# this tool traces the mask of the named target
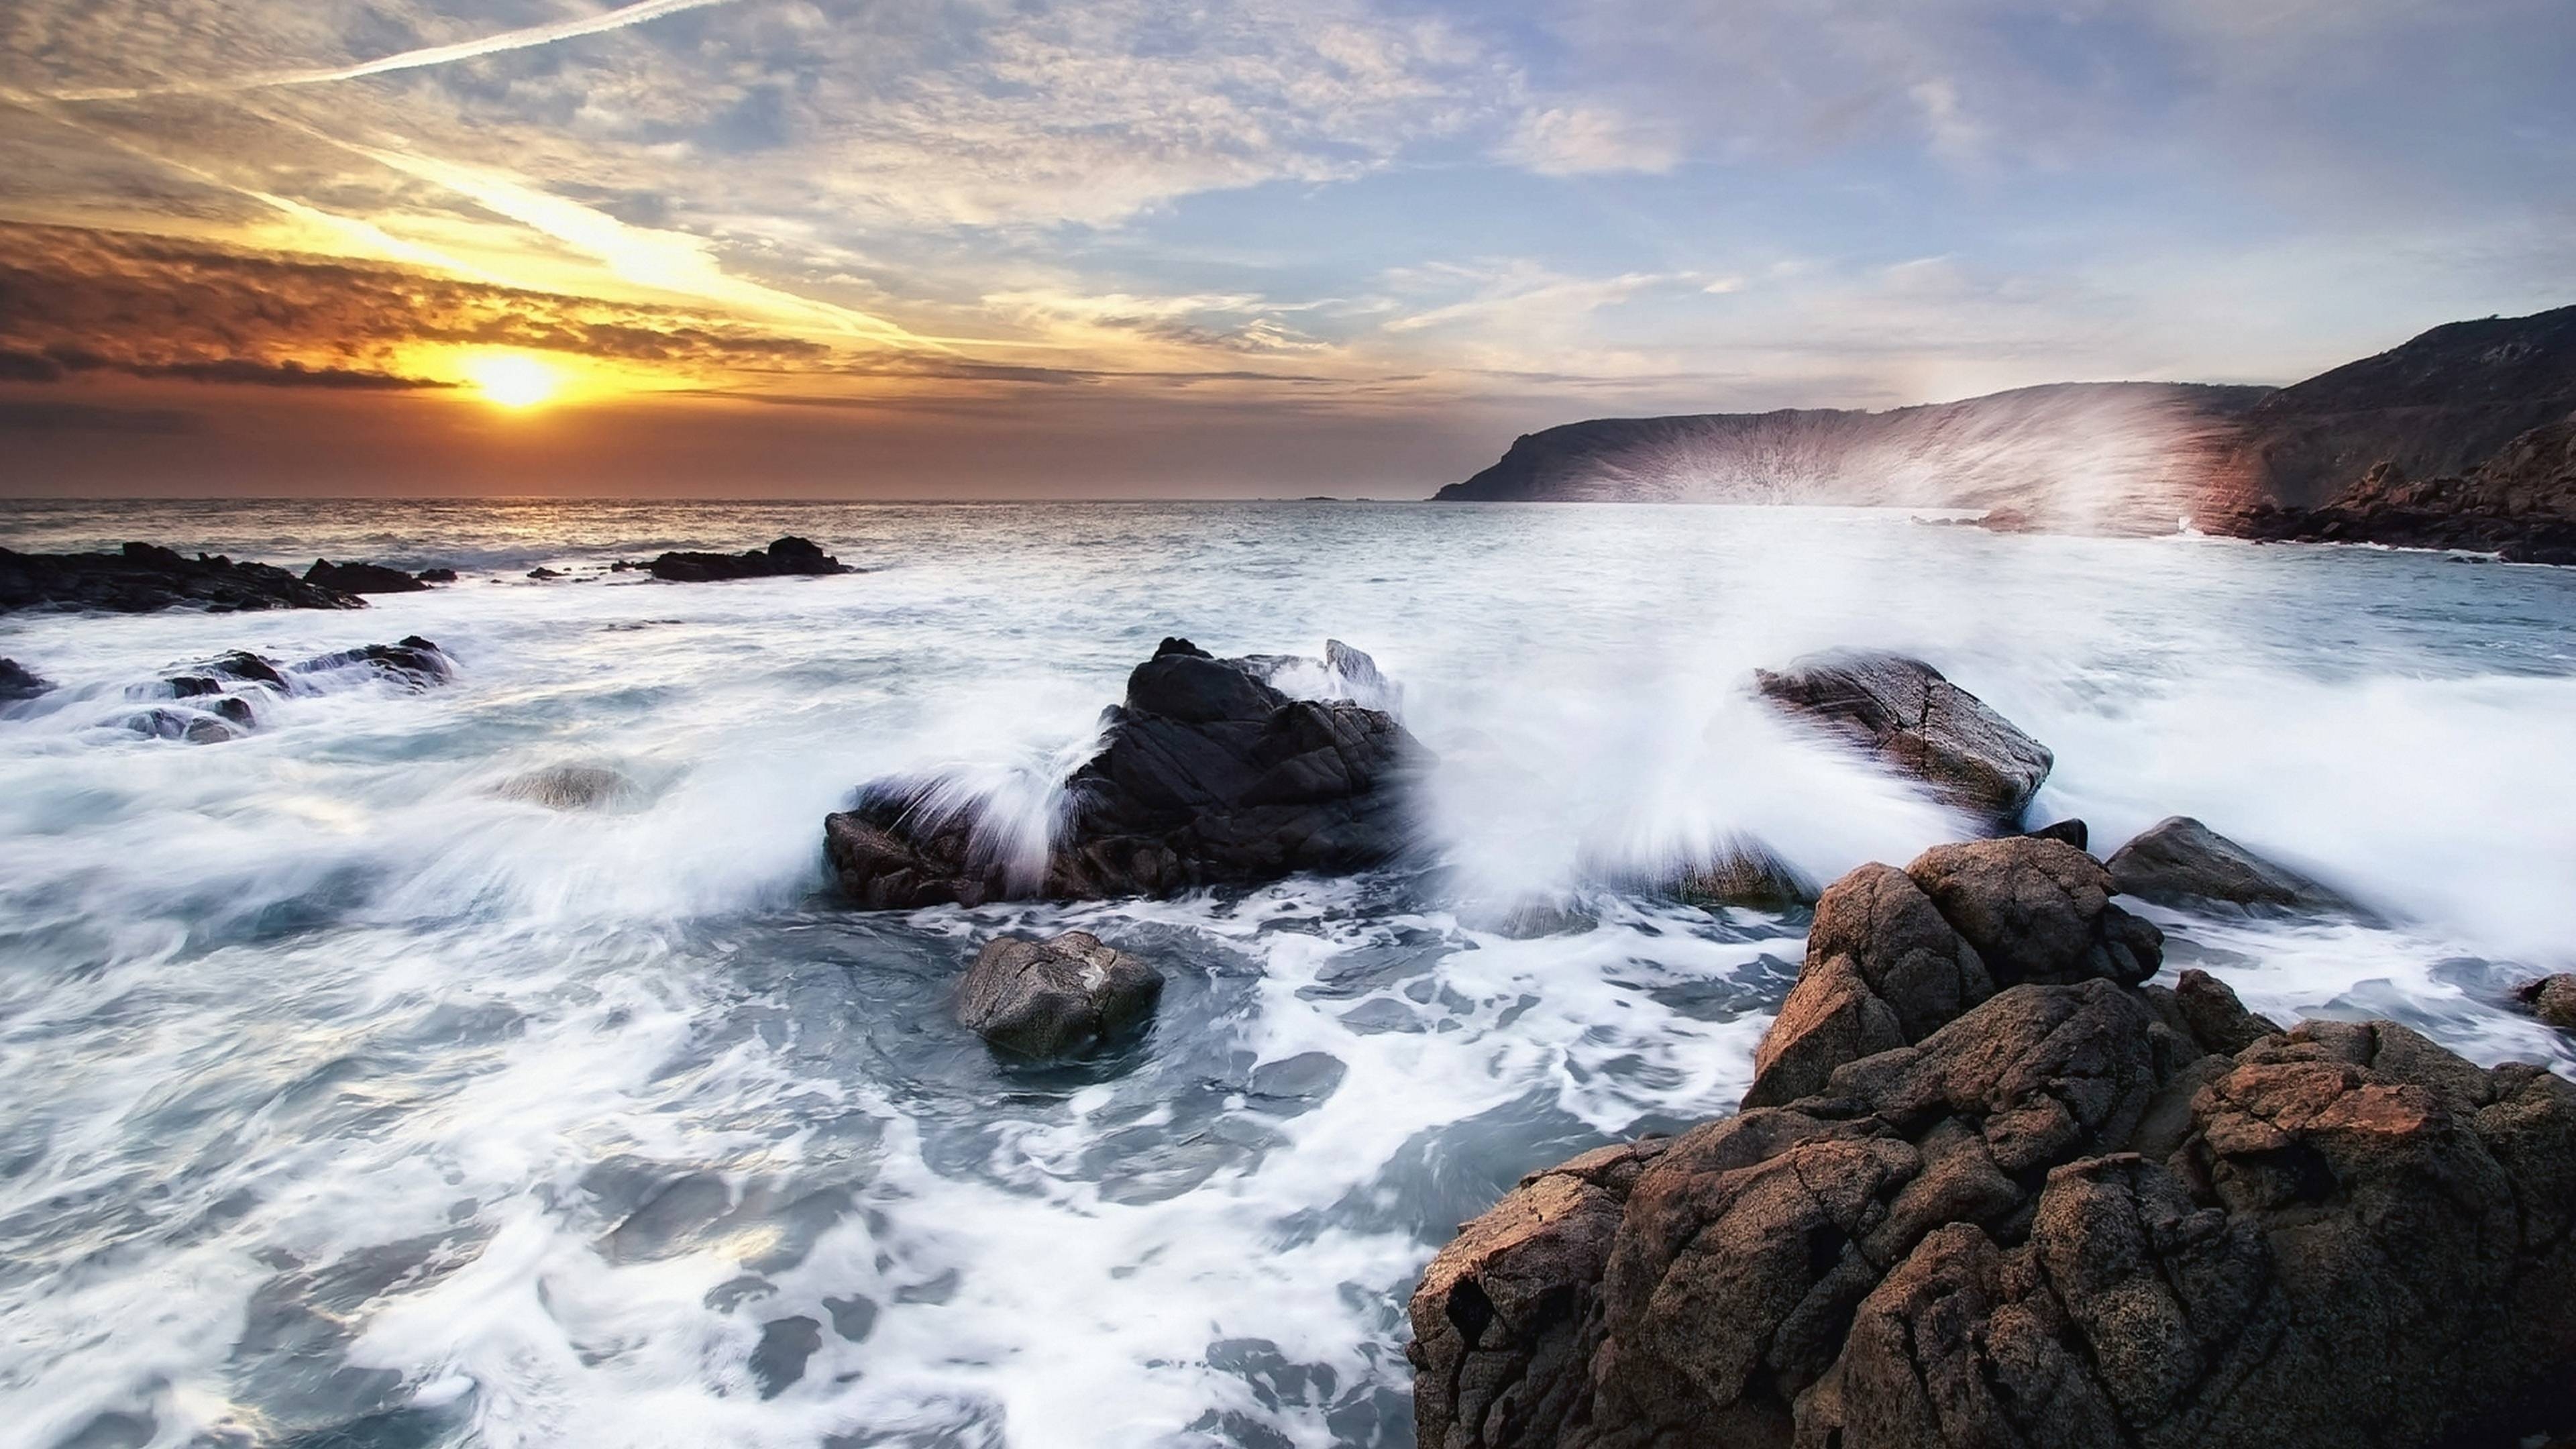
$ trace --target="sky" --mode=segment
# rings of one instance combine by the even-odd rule
[[[1449,4],[1322,0],[462,0],[15,0],[0,9],[0,495],[530,495],[873,497],[1422,496],[1491,462],[1517,433],[1590,416],[1913,404],[2062,379],[2289,382],[2452,320],[2576,302],[2576,7],[2565,0],[1544,0]]]

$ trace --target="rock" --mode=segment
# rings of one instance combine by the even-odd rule
[[[246,706],[237,700],[226,700],[226,704],[240,706],[238,719],[216,709],[203,710],[160,707],[139,712],[122,720],[123,727],[146,737],[200,744],[219,743],[240,738],[250,724]]]
[[[458,573],[453,567],[438,566],[418,571],[413,577],[423,584],[449,584],[457,581]]]
[[[552,581],[565,577],[562,573],[542,565],[529,570],[524,577],[536,581]]]
[[[2089,845],[2089,829],[2083,819],[2070,818],[2024,832],[2034,838],[2056,840],[2084,851]]]
[[[1781,707],[1845,736],[1890,767],[1924,782],[1946,801],[1968,812],[1995,833],[2017,830],[2026,807],[2054,765],[2052,753],[1925,662],[1887,651],[1837,651],[1801,660],[1786,672],[1756,671],[1756,688]]]
[[[647,566],[655,578],[675,582],[698,582],[797,575],[825,575],[852,572],[809,540],[790,536],[775,540],[764,549],[735,554],[688,552],[665,552]]]
[[[1819,898],[1809,934],[1806,967],[1756,1053],[1756,1078],[1744,1100],[1747,1107],[1780,1105],[1823,1090],[1837,1065],[1919,1041],[2002,988],[2025,982],[2076,982],[2100,977],[2131,985],[2153,974],[2161,960],[2161,933],[2108,901],[2108,876],[2100,864],[2059,840],[2008,837],[1933,848],[1902,873],[1875,863],[1849,872]]]
[[[319,656],[291,666],[290,674],[305,675],[357,668],[368,670],[416,692],[450,680],[454,673],[453,663],[435,643],[416,635],[406,637],[392,645],[372,644]]]
[[[2310,911],[2348,909],[2350,903],[2326,887],[2264,859],[2191,818],[2178,816],[2163,820],[2116,850],[2106,863],[2116,892],[2172,907],[2232,906],[2245,909]]]
[[[1086,932],[1070,932],[1042,942],[1010,937],[994,939],[983,948],[961,984],[957,1010],[960,1021],[997,1048],[1022,1057],[1045,1060],[1074,1055],[1118,1038],[1150,1019],[1165,984],[1160,974],[1137,958],[1111,948]]]
[[[495,796],[524,801],[559,811],[610,810],[636,804],[643,793],[634,781],[619,771],[603,766],[573,763],[545,767],[511,777],[492,789]]]
[[[318,557],[304,575],[306,581],[324,588],[350,594],[368,594],[422,591],[429,586],[419,578],[402,570],[366,562],[336,563]]]
[[[2560,973],[2529,982],[2516,989],[2515,996],[2542,1021],[2561,1030],[2576,1031],[2576,974]]]
[[[1855,871],[1823,893],[1805,974],[1762,1049],[1774,1064],[1801,1050],[1817,1089],[1658,1141],[1601,1149],[1530,1177],[1433,1260],[1412,1300],[1418,1443],[1454,1449],[1512,1446],[1956,1449],[2417,1446],[2509,1442],[2563,1419],[2576,1351],[2576,1087],[2534,1066],[2481,1069],[2396,1023],[2311,1022],[2282,1033],[2201,971],[2143,990],[2111,975],[2002,985],[1980,998],[1967,963],[2099,962],[2066,928],[2097,896],[2062,842],[2010,840],[2016,855]]]
[[[0,658],[0,702],[13,702],[32,698],[52,690],[54,685],[10,659]]]
[[[216,612],[293,608],[360,608],[365,602],[355,595],[309,583],[278,567],[201,554],[191,560],[169,549],[129,542],[119,553],[31,555],[0,548],[0,613],[43,606],[136,613],[188,605]]]
[[[1255,884],[1300,872],[1345,873],[1387,865],[1410,845],[1409,787],[1423,757],[1419,746],[1389,714],[1346,701],[1290,699],[1241,662],[1215,659],[1184,640],[1166,639],[1155,656],[1131,672],[1125,702],[1105,712],[1101,751],[1071,775],[1043,868],[1021,876],[981,832],[983,823],[973,809],[939,808],[919,785],[881,781],[825,822],[825,851],[846,896],[878,909],[1038,896],[1065,900],[1165,894],[1206,885]]]
[[[1694,905],[1739,907],[1754,910],[1781,911],[1811,904],[1816,900],[1816,883],[1756,841],[1731,844],[1711,860],[1684,871],[1668,888],[1681,899]]]

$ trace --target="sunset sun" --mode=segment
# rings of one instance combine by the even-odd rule
[[[561,375],[546,363],[522,354],[498,353],[470,358],[463,367],[467,379],[486,401],[513,410],[530,408],[550,400],[562,385]]]

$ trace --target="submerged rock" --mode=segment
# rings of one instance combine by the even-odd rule
[[[864,790],[853,808],[825,820],[825,851],[845,895],[871,909],[1033,897],[1082,899],[1165,894],[1211,884],[1254,884],[1301,872],[1345,873],[1388,864],[1410,843],[1409,786],[1423,752],[1391,715],[1348,701],[1291,698],[1265,681],[1256,665],[1214,658],[1185,640],[1169,639],[1129,677],[1125,702],[1105,712],[1101,750],[1067,779],[1062,814],[1040,866],[1009,858],[973,808],[941,808],[923,788],[887,781]]]
[[[0,548],[0,613],[41,606],[137,613],[191,605],[213,612],[298,608],[361,608],[365,602],[356,595],[310,583],[281,568],[201,553],[192,560],[168,549],[141,543],[126,543],[118,553],[31,555]]]
[[[629,776],[607,766],[573,763],[545,767],[516,775],[494,787],[492,793],[503,798],[519,800],[560,811],[611,810],[637,803],[643,792]]]
[[[12,702],[32,698],[52,690],[54,685],[10,659],[0,657],[0,702]]]
[[[1759,843],[1741,842],[1723,849],[1711,859],[1688,868],[1670,882],[1669,889],[1682,900],[1695,905],[1733,907],[1775,912],[1812,904],[1818,896],[1815,882]]]
[[[2159,822],[2114,852],[2107,863],[2114,889],[2119,893],[2173,907],[2203,907],[2214,904],[2250,909],[2331,910],[2348,908],[2350,903],[2327,887],[2267,860],[2191,818],[2176,815]]]
[[[1763,1043],[1765,1100],[1674,1138],[1601,1149],[1529,1178],[1440,1252],[1411,1300],[1418,1442],[1428,1446],[1837,1446],[1841,1449],[2095,1449],[2504,1443],[2552,1421],[2576,1370],[2576,1088],[2535,1066],[2482,1070],[2396,1023],[2310,1022],[2284,1032],[2197,970],[2170,987],[2138,987],[2096,866],[2062,842],[2017,839],[1946,848],[1978,856],[1862,868],[1825,891],[1798,991]]]
[[[454,664],[434,642],[416,635],[406,637],[392,645],[372,644],[322,655],[291,666],[291,674],[303,675],[349,669],[364,669],[418,692],[453,678]]]
[[[400,569],[366,562],[335,563],[318,557],[304,575],[305,582],[349,594],[368,594],[425,591],[429,586],[422,579]]]
[[[1886,651],[1848,650],[1813,656],[1782,672],[1756,671],[1756,688],[1786,710],[1834,730],[1890,766],[1925,783],[1946,801],[1973,814],[1993,832],[2018,831],[2024,811],[2053,766],[2052,752],[1923,661]]]
[[[1165,982],[1159,973],[1139,959],[1110,947],[1086,932],[1070,932],[1042,942],[1004,936],[986,944],[961,983],[957,1009],[960,1021],[996,1047],[1029,1059],[1052,1059],[1077,1054],[1118,1038],[1145,1022],[1157,1006]]]
[[[775,540],[765,548],[735,554],[692,552],[665,552],[647,566],[656,579],[678,582],[698,582],[797,575],[829,575],[853,571],[807,539],[790,536]]]

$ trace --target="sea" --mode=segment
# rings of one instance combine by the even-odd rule
[[[457,583],[343,612],[0,615],[0,651],[60,686],[0,713],[0,1440],[34,1446],[504,1447],[1410,1445],[1405,1300],[1429,1256],[1524,1174],[1591,1146],[1728,1113],[1801,959],[1804,916],[1687,906],[1655,883],[1729,843],[1756,840],[1817,881],[1970,833],[1917,788],[1761,704],[1750,675],[1838,645],[1898,648],[1929,660],[2056,752],[2034,819],[2084,818],[2099,851],[2182,813],[2348,894],[2360,911],[2293,920],[2158,910],[2170,969],[2200,965],[2274,1017],[2395,1017],[2474,1059],[2576,1067],[2571,1044],[2511,1008],[2514,984],[2576,963],[2576,571],[2350,547],[2001,535],[1880,509],[1294,502],[922,505],[564,502],[18,502],[0,503],[0,544],[27,552],[112,547],[130,538],[303,568],[318,557],[457,569]],[[1437,758],[1423,793],[1423,859],[1396,871],[1146,900],[859,913],[828,890],[820,822],[872,778],[944,773],[1040,819],[1133,667],[1170,635],[1223,654],[1365,649],[1400,688],[1402,721]],[[985,941],[1080,928],[1149,960],[1169,981],[1153,1030],[1105,1057],[1045,1068],[999,1060],[952,1016],[953,983]],[[453,656],[458,677],[426,693],[367,678],[267,701],[246,737],[195,745],[126,728],[173,667],[238,648],[283,661],[418,634]],[[856,571],[836,576],[677,585],[608,566],[674,549],[736,549],[810,537]],[[614,773],[606,798],[559,809],[512,783],[569,765]]]

